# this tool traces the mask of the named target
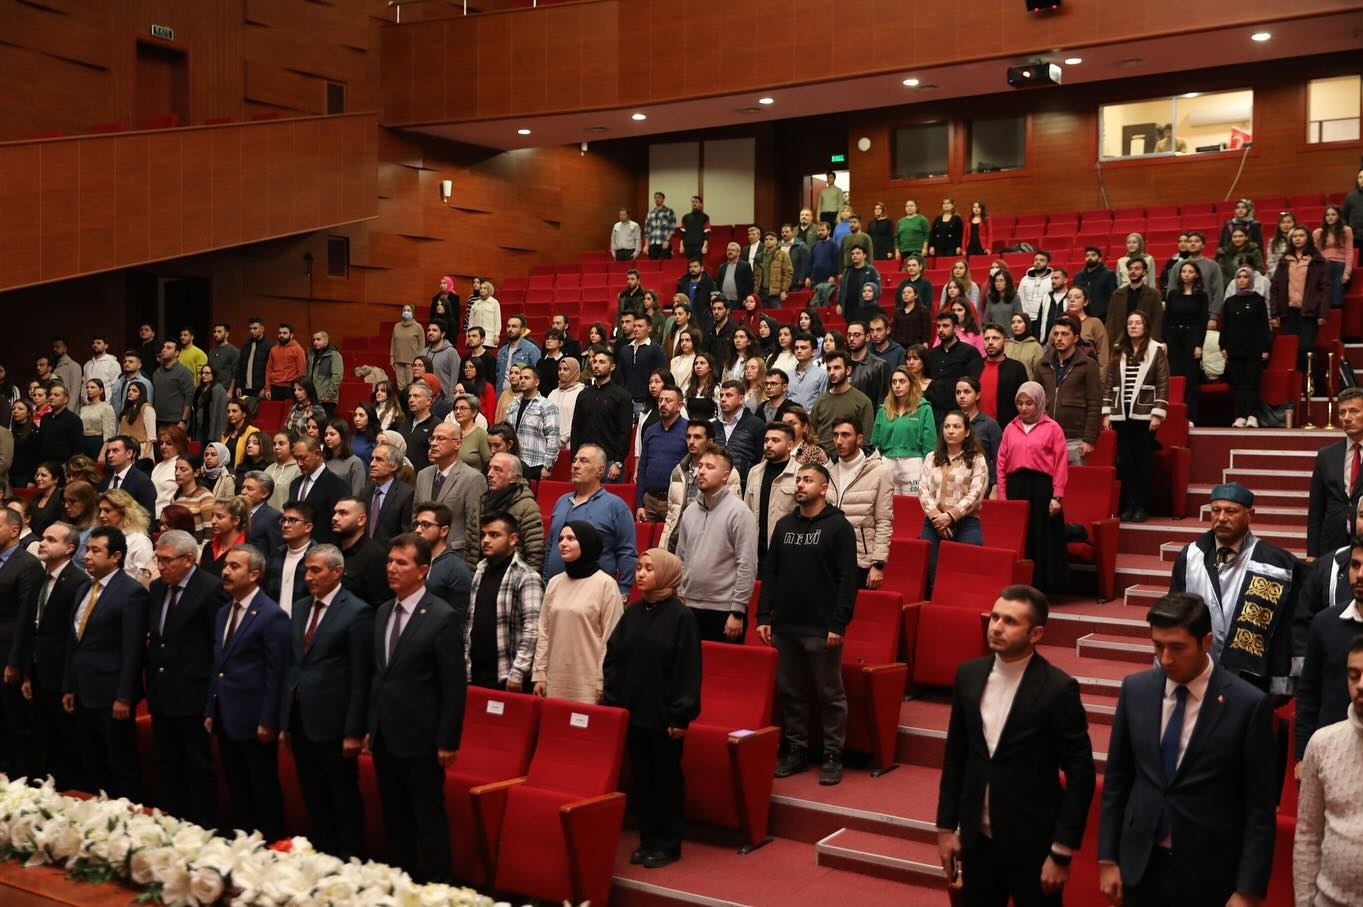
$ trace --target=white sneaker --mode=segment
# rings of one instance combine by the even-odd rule
[[[1245,428],[1247,423],[1245,418],[1241,417],[1236,419],[1233,423],[1232,428]]]
[[[1260,427],[1256,416],[1251,416],[1246,418],[1246,426],[1250,428],[1255,428]]]

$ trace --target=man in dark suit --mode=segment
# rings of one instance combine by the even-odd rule
[[[459,744],[464,707],[466,680],[463,649],[453,609],[424,588],[431,559],[430,545],[414,533],[397,536],[388,548],[387,573],[395,597],[381,606],[376,616],[373,643],[374,672],[369,703],[367,747],[373,754],[386,830],[400,865],[419,881],[448,881],[451,871],[449,832],[443,797],[444,769],[454,758]]]
[[[1105,773],[1099,836],[1100,888],[1111,903],[1137,907],[1180,904],[1250,906],[1264,899],[1272,865],[1278,785],[1269,696],[1212,661],[1213,636],[1210,610],[1200,596],[1171,592],[1157,601],[1147,614],[1158,666],[1123,680],[1114,719]]]
[[[1309,493],[1306,554],[1309,560],[1328,555],[1348,543],[1351,525],[1351,502],[1363,489],[1363,388],[1350,387],[1339,392],[1338,399],[1338,414],[1347,438],[1319,450],[1313,469]]]
[[[336,502],[352,493],[348,484],[325,465],[320,444],[316,438],[305,436],[294,442],[292,452],[302,474],[290,484],[289,500],[305,502],[312,507],[314,519],[314,538],[319,543],[334,543],[334,538],[331,527],[331,515]]]
[[[708,333],[712,324],[712,320],[709,307],[709,300],[716,287],[708,274],[704,270],[702,261],[698,258],[688,261],[687,272],[678,279],[674,289],[676,294],[686,296],[696,324],[702,331]]]
[[[43,580],[43,568],[38,559],[19,547],[18,541],[24,530],[23,517],[14,509],[6,506],[0,514],[0,657],[4,657],[3,685],[0,689],[0,769],[14,779],[25,774],[23,763],[32,731],[32,712],[20,693],[23,667],[17,644],[20,638],[19,627],[26,612],[31,614]]]
[[[275,491],[275,484],[272,478],[262,471],[250,471],[243,478],[240,492],[250,503],[250,530],[246,542],[262,552],[274,552],[283,546],[281,530],[281,513],[267,503]]]
[[[733,458],[733,468],[738,471],[741,487],[745,489],[749,470],[762,458],[766,424],[745,405],[745,390],[741,382],[725,381],[720,389],[719,412],[713,422],[715,440],[728,448]]]
[[[281,723],[294,756],[301,792],[312,821],[312,838],[318,849],[346,860],[360,853],[363,837],[363,808],[359,790],[357,758],[363,746],[372,660],[374,608],[341,586],[344,558],[337,547],[325,544],[311,549],[305,560],[306,580],[310,595],[298,602],[292,617],[291,656],[281,701]]]
[[[402,533],[411,531],[414,488],[409,484],[395,480],[396,474],[403,460],[389,444],[378,444],[372,452],[369,470],[370,481],[363,490],[360,496],[367,506],[367,535],[385,548],[390,539]]]
[[[364,502],[358,498],[346,497],[337,503],[333,512],[332,527],[337,546],[344,558],[343,585],[351,593],[375,609],[391,596],[386,577],[387,548],[366,535],[367,521]]]
[[[1015,398],[1019,387],[1028,380],[1026,368],[1022,363],[1005,355],[1009,334],[1001,325],[993,324],[984,328],[983,337],[985,356],[974,361],[967,372],[981,382],[980,406],[985,413],[995,419],[1001,427],[1008,425],[1017,415]],[[987,399],[990,381],[992,381],[992,400]]]
[[[233,808],[234,828],[259,830],[269,842],[283,836],[283,798],[278,773],[279,710],[284,677],[287,666],[290,626],[288,615],[258,588],[264,564],[262,553],[244,544],[231,548],[223,565],[222,584],[230,598],[227,606],[218,610],[214,626],[214,657],[204,715],[204,728],[216,736]]]
[[[1095,783],[1092,748],[1077,682],[1035,652],[1045,633],[1049,603],[1033,586],[1016,585],[1005,588],[991,610],[988,641],[992,655],[963,663],[957,671],[939,791],[937,821],[940,856],[950,878],[964,870],[964,898],[966,905],[1005,905],[1011,896],[1015,905],[1059,905],[1073,854],[1080,846]]]
[[[714,288],[730,303],[729,308],[741,308],[746,297],[752,294],[754,286],[753,269],[741,256],[741,251],[738,243],[730,242],[726,249],[726,259],[719,267],[715,275]]]
[[[78,593],[90,577],[72,561],[79,539],[79,533],[67,523],[57,522],[46,528],[39,542],[39,557],[44,569],[38,594],[21,616],[18,641],[19,651],[18,661],[23,671],[21,693],[32,705],[36,733],[28,753],[28,767],[23,773],[29,777],[53,774],[59,789],[66,789],[76,782],[75,761],[76,749],[73,720],[62,708],[62,684],[65,667],[67,644]]]
[[[469,611],[469,598],[472,581],[472,572],[462,555],[449,547],[449,537],[452,526],[452,513],[446,505],[423,502],[417,505],[416,519],[413,531],[427,541],[434,555],[426,581],[426,589],[454,608],[458,627],[458,638],[462,640]]]
[[[160,577],[149,588],[147,676],[147,698],[152,721],[153,741],[162,785],[164,805],[169,812],[208,828],[217,826],[215,766],[210,737],[202,722],[214,657],[214,629],[218,613],[229,600],[217,577],[194,566],[199,544],[188,532],[173,530],[160,534],[155,551]]]
[[[317,542],[314,537],[314,516],[312,508],[306,503],[292,500],[285,505],[281,521],[281,527],[283,546],[270,552],[266,562],[262,591],[288,614],[292,614],[294,602],[307,595],[303,560],[306,554]]]
[[[136,440],[123,434],[109,440],[106,446],[106,470],[99,486],[99,492],[121,489],[128,492],[147,513],[149,517],[154,517],[157,492],[149,476],[135,467],[140,451],[140,446]]]
[[[122,569],[127,552],[125,535],[117,528],[99,527],[92,530],[86,542],[85,565],[91,580],[76,593],[77,606],[68,639],[66,668],[63,683],[63,709],[73,715],[83,782],[78,786],[89,794],[104,790],[112,796],[138,800],[138,771],[134,711],[142,690],[142,671],[146,640],[147,591]]]

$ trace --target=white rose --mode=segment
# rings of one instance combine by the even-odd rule
[[[192,825],[184,825],[174,831],[170,838],[171,843],[175,850],[188,861],[194,861],[212,838],[212,834],[205,829]]]
[[[163,903],[172,904],[187,902],[194,903],[191,899],[191,874],[183,863],[178,863],[177,867],[160,880],[162,887],[161,899]]]
[[[145,886],[150,884],[154,881],[152,851],[136,851],[132,856],[130,863],[130,878],[136,884]]]
[[[202,904],[211,904],[217,901],[222,894],[224,886],[222,876],[212,869],[195,869],[190,871],[190,892],[194,900]]]
[[[275,903],[284,904],[296,897],[303,897],[311,888],[311,884],[297,866],[287,861],[279,861],[273,866],[260,889],[262,894]]]
[[[316,902],[324,904],[348,904],[354,902],[358,894],[355,887],[350,881],[339,875],[333,875],[320,880],[313,894]]]
[[[81,844],[81,837],[79,832],[68,824],[64,824],[50,835],[47,846],[52,856],[56,861],[64,863],[78,852]]]

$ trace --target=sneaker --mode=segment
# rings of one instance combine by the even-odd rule
[[[804,750],[790,750],[778,762],[774,771],[774,778],[784,778],[805,771],[808,767],[808,762]]]
[[[1136,523],[1142,523],[1148,521],[1148,513],[1144,508],[1140,508],[1133,511],[1130,517],[1130,521]]]
[[[634,865],[642,865],[653,852],[641,846],[630,855],[629,862]]]
[[[833,757],[828,757],[823,763],[819,772],[819,784],[825,786],[831,786],[839,784],[842,779],[842,775],[843,769],[841,761]]]
[[[676,862],[680,859],[680,852],[670,853],[659,851],[655,851],[646,855],[642,862],[643,866],[648,869],[654,869],[661,868]]]
[[[1235,420],[1232,425],[1233,428],[1242,428],[1246,427],[1247,421],[1244,417],[1240,417]]]
[[[1253,428],[1259,428],[1259,423],[1256,416],[1249,416],[1246,420],[1246,427]]]

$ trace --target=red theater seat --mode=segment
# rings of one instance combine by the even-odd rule
[[[626,797],[617,791],[629,714],[624,710],[552,699],[544,701],[536,746],[527,777],[474,788],[475,816],[498,890],[550,901],[607,903],[617,843],[623,822]],[[495,839],[490,836],[499,821],[501,830]]]
[[[180,125],[178,113],[168,113],[166,114],[151,116],[144,119],[142,128],[146,130],[157,130],[177,128]]]
[[[308,836],[312,833],[311,819],[303,799],[298,775],[292,749],[281,740],[277,743],[278,749],[277,770],[283,796],[284,816],[286,833],[290,836]]]
[[[494,691],[471,686],[467,690],[462,742],[455,761],[446,768],[445,799],[450,829],[454,876],[462,883],[481,887],[491,882],[491,873],[478,835],[474,814],[475,804],[470,792],[476,787],[523,776],[528,768],[539,723],[541,700],[533,695]],[[494,841],[499,835],[500,828],[494,827],[490,836]]]
[[[1094,451],[1086,458],[1086,465],[1093,466],[1115,466],[1116,456],[1116,434],[1115,430],[1100,431]]]
[[[1168,415],[1155,436],[1159,446],[1152,458],[1151,495],[1150,505],[1152,512],[1168,514],[1177,519],[1183,518],[1187,511],[1187,491],[1191,476],[1192,453],[1189,444],[1189,429],[1185,403],[1170,403]],[[1171,387],[1171,397],[1175,396]]]
[[[848,714],[845,746],[848,750],[870,753],[874,777],[894,767],[899,706],[903,698],[909,668],[897,658],[903,618],[903,599],[898,592],[861,590],[857,596],[853,618],[844,635],[842,667]]]
[[[985,629],[988,613],[997,597],[997,589],[984,609],[948,607],[932,604],[906,610],[906,616],[913,615],[917,620],[905,622],[905,644],[913,653],[912,684],[917,687],[952,688],[958,665],[967,660],[986,655]]]
[[[381,801],[379,796],[377,779],[371,755],[362,752],[358,758],[358,776],[361,798],[364,810],[364,844],[366,857],[375,860],[385,860],[390,859],[386,835],[384,831]]]
[[[983,502],[980,519],[985,545],[996,548],[1005,548],[1014,552],[1017,563],[1014,569],[1015,582],[1031,584],[1034,566],[1026,557],[1026,540],[1029,506],[1027,501],[990,499]]]
[[[912,495],[895,495],[893,499],[893,520],[892,537],[902,539],[916,539],[921,531],[924,519],[922,508],[919,499]]]
[[[1072,466],[1069,470],[1064,513],[1066,522],[1082,525],[1089,535],[1086,542],[1068,542],[1069,557],[1075,562],[1095,564],[1097,572],[1098,601],[1107,601],[1116,597],[1116,563],[1120,523],[1114,516],[1120,490],[1115,468],[1108,466]]]
[[[923,600],[926,594],[927,567],[931,551],[930,543],[920,538],[892,538],[882,586],[885,590],[899,593],[906,602],[917,602]]]
[[[273,433],[279,430],[285,422],[287,412],[291,405],[290,401],[278,400],[260,400],[253,422],[262,431]]]
[[[1013,549],[977,546],[942,540],[938,549],[937,575],[940,579],[934,585],[931,603],[968,609],[976,612],[989,611],[1002,588],[1015,582],[1015,558]]]
[[[702,713],[688,727],[683,755],[687,817],[691,820],[740,831],[743,845],[739,852],[746,852],[764,843],[780,732],[768,723],[771,714],[777,665],[776,649],[765,646],[739,646],[703,641]]]

